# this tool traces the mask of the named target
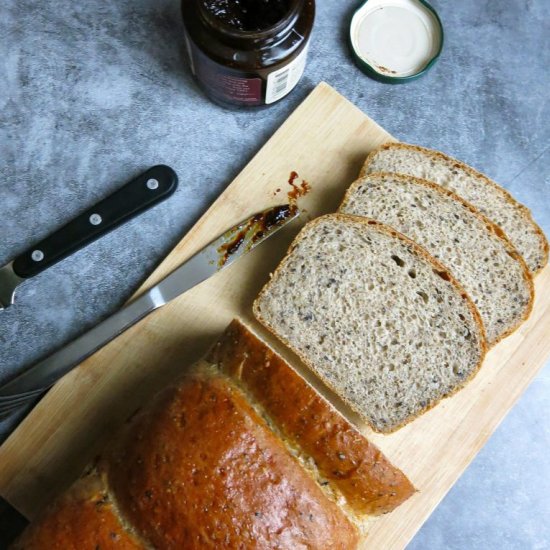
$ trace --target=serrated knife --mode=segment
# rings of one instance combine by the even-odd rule
[[[65,374],[107,343],[155,310],[159,308],[233,263],[301,214],[295,206],[281,205],[261,212],[245,220],[227,231],[184,263],[160,282],[113,315],[44,360],[38,363],[0,388],[0,417],[5,417],[27,405],[41,395]]]

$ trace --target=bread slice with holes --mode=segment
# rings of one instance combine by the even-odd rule
[[[357,181],[350,187],[340,208],[340,212],[375,219],[393,227],[422,246],[445,265],[466,290],[478,308],[485,328],[488,344],[493,345],[516,329],[529,315],[533,307],[534,290],[532,278],[525,262],[500,229],[473,207],[454,193],[434,183],[408,176],[386,173],[373,173]]]
[[[416,243],[389,227],[374,220],[340,214],[329,214],[308,223],[294,241],[288,253],[254,303],[254,313],[258,320],[288,346],[334,391],[377,432],[392,432],[465,385],[479,369],[486,350],[484,330],[478,311],[464,289],[444,266]]]
[[[549,246],[543,232],[533,219],[529,209],[515,200],[508,192],[486,176],[463,163],[442,153],[417,146],[399,143],[387,143],[372,152],[367,158],[360,175],[362,177],[374,172],[393,172],[427,179],[451,190],[470,203],[493,222],[501,228],[524,259],[532,273],[536,273],[543,269],[548,261]]]

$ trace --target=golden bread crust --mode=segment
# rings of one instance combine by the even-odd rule
[[[330,548],[346,550],[357,547],[359,534],[340,508],[328,498],[253,409],[240,389],[223,376],[202,370],[186,377],[177,385],[162,392],[148,410],[133,418],[126,432],[102,462],[121,511],[142,537],[156,547],[165,549],[229,549],[248,548],[315,549]]]
[[[352,509],[358,514],[377,515],[389,512],[410,497],[416,490],[404,474],[387,460],[377,447],[372,444],[277,354],[261,341],[238,320],[234,320],[211,352],[209,359],[214,362],[225,372],[239,381],[267,413],[272,421],[289,440],[314,460],[321,474],[339,489]]]
[[[142,550],[146,548],[135,537],[124,528],[104,481],[95,471],[82,477],[62,496],[50,507],[45,510],[25,531],[21,537],[11,546],[12,550],[95,550],[96,548],[118,550]]]

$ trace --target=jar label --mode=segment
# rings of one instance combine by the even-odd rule
[[[265,103],[270,104],[275,102],[284,97],[294,89],[301,77],[305,69],[308,46],[307,44],[301,53],[291,62],[282,68],[270,73],[267,78],[267,83]]]
[[[257,72],[247,72],[220,64],[209,57],[194,43],[186,31],[185,40],[191,71],[209,95],[223,104],[227,103],[232,105],[255,106],[273,103],[284,97],[295,88],[305,69],[308,45],[306,44],[296,58],[282,67],[275,70],[262,69]]]
[[[243,105],[262,105],[262,79],[258,76],[244,74],[240,71],[227,68],[213,61],[194,45],[186,34],[185,38],[190,66],[193,73],[199,81],[213,94],[220,100]]]

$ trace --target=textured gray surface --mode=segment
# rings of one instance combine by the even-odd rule
[[[184,65],[178,2],[171,0],[129,0],[74,2],[67,0],[1,0],[0,17],[0,263],[6,261],[150,165],[161,162],[171,165],[180,173],[181,186],[173,198],[34,280],[19,291],[17,306],[0,314],[0,382],[51,352],[120,306],[315,84],[325,79],[398,138],[447,151],[494,177],[531,208],[546,233],[550,234],[550,108],[548,99],[550,55],[550,3],[546,0],[465,0],[461,2],[435,2],[446,28],[446,44],[441,60],[427,77],[401,87],[372,82],[353,66],[345,44],[345,29],[355,1],[318,0],[318,13],[309,63],[299,88],[283,102],[260,112],[229,112],[209,103],[198,91]],[[549,548],[550,442],[550,369],[548,365],[410,545],[410,549]]]

